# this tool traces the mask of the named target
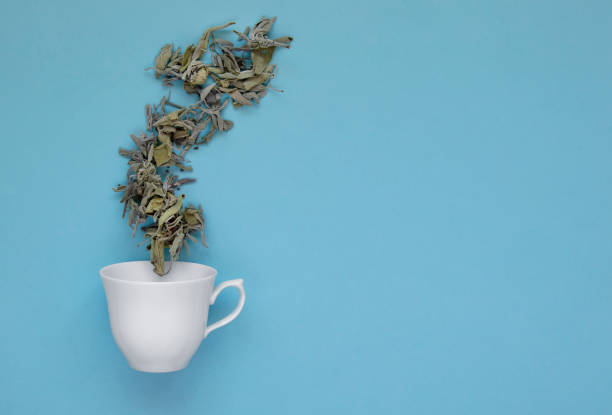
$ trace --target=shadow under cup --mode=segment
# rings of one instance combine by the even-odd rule
[[[242,288],[242,280],[235,280],[223,283],[213,291],[214,282],[217,272],[214,268],[199,264],[186,262],[175,262],[169,274],[161,277],[154,273],[152,265],[147,261],[136,261],[115,264],[102,268],[100,272],[106,293],[112,333],[118,346],[133,369],[149,372],[166,372],[179,370],[185,368],[202,341],[210,331],[227,323],[237,316],[244,303],[244,292]],[[227,286],[235,286],[241,290],[241,302],[234,312],[207,329],[208,310],[219,292]]]

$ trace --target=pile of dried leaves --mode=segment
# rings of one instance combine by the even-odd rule
[[[163,97],[158,105],[146,105],[146,132],[130,136],[137,147],[133,150],[119,149],[119,153],[129,159],[126,185],[119,185],[113,190],[124,193],[121,201],[124,205],[123,217],[129,209],[128,221],[134,235],[142,223],[146,240],[150,240],[151,262],[157,275],[165,275],[184,247],[188,250],[187,240],[197,241],[193,234],[200,233],[202,243],[206,246],[204,235],[204,220],[202,208],[191,205],[184,206],[184,194],[176,195],[181,186],[196,180],[189,178],[179,179],[177,175],[172,174],[170,168],[175,167],[183,171],[192,171],[185,158],[188,151],[209,142],[217,132],[231,130],[233,123],[222,118],[221,111],[231,102],[236,107],[258,103],[271,88],[269,84],[276,72],[276,66],[270,63],[276,47],[289,48],[292,37],[284,37],[270,40],[267,36],[277,18],[262,18],[252,29],[248,27],[242,32],[233,31],[238,37],[237,44],[215,37],[213,32],[229,27],[233,22],[206,30],[197,44],[189,45],[184,52],[170,44],[164,45],[155,60],[154,72],[157,78],[161,77],[164,85],[170,86],[175,81],[182,81],[186,92],[197,96],[198,102],[184,108]],[[165,252],[168,248],[171,262],[165,264]]]

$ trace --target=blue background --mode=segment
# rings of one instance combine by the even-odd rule
[[[407,414],[612,414],[612,214],[612,17],[610,2],[510,1],[231,1],[112,1],[29,1],[4,4],[0,18],[2,146],[0,325],[0,414]],[[225,112],[236,128],[190,156],[198,182],[185,188],[189,201],[204,204],[210,249],[194,247],[188,259],[218,267],[219,281],[240,276],[246,280],[247,303],[241,317],[205,340],[186,371],[159,375],[131,371],[112,339],[99,269],[108,263],[147,258],[120,217],[121,205],[110,187],[124,180],[126,161],[117,155],[117,146],[130,146],[129,135],[144,128],[143,104],[156,102],[167,90],[145,69],[165,41],[183,46],[198,39],[204,28],[236,18],[240,29],[264,15],[279,15],[273,35],[294,35],[294,46],[275,55],[280,70],[274,85],[287,91],[268,95],[259,107]],[[214,320],[233,308],[237,295],[226,292],[212,310]],[[184,95],[175,94],[177,102],[190,103]]]

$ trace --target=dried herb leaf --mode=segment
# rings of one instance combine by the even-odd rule
[[[155,67],[156,71],[160,72],[164,71],[172,55],[173,46],[170,44],[165,44],[161,49],[155,61]]]
[[[269,75],[267,73],[263,73],[254,77],[246,79],[243,83],[243,86],[244,90],[248,91],[252,89],[252,88],[265,82],[269,79]]]
[[[270,47],[266,48],[262,48],[258,49],[252,51],[253,69],[255,74],[260,74],[264,72],[270,62],[272,58],[274,53],[275,47]]]
[[[164,201],[162,197],[155,197],[151,199],[150,200],[145,211],[145,213],[149,214],[153,214],[161,209],[164,203]]]
[[[191,61],[192,56],[195,49],[194,45],[189,45],[186,49],[184,54],[183,55],[182,60],[182,64],[180,70],[181,73],[185,71]]]
[[[234,122],[222,118],[222,110],[231,102],[237,107],[258,103],[270,88],[269,82],[275,73],[275,66],[270,64],[277,47],[288,47],[293,38],[287,36],[269,40],[267,35],[276,19],[263,17],[252,29],[248,27],[242,32],[233,31],[238,37],[237,44],[214,37],[214,32],[230,26],[233,22],[205,30],[198,43],[187,46],[184,52],[170,44],[164,45],[156,57],[154,65],[155,77],[162,77],[162,83],[169,86],[178,81],[183,83],[183,88],[190,94],[196,94],[197,102],[186,107],[175,104],[167,97],[163,97],[158,105],[145,105],[146,132],[130,136],[136,148],[132,150],[120,148],[118,153],[128,159],[127,184],[119,184],[112,190],[122,192],[123,216],[128,216],[128,223],[134,235],[141,224],[145,240],[149,240],[150,258],[157,275],[165,275],[178,258],[183,247],[188,250],[188,241],[197,242],[193,234],[200,233],[201,243],[207,247],[204,233],[205,223],[202,209],[191,206],[183,207],[184,194],[179,196],[175,193],[184,185],[196,180],[191,178],[178,178],[170,170],[192,171],[191,167],[185,157],[188,151],[208,142],[218,133],[230,130]],[[211,64],[205,64],[202,60],[209,51]],[[170,263],[166,264],[165,249],[169,251]],[[174,153],[175,148],[180,149],[180,153]]]
[[[171,147],[167,144],[161,144],[155,148],[153,155],[155,162],[156,166],[162,166],[169,162],[171,158],[172,151]]]

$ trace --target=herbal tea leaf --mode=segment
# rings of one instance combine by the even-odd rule
[[[269,47],[267,48],[263,48],[257,49],[252,51],[253,69],[255,74],[260,74],[264,72],[271,60],[275,49],[275,47]]]
[[[169,44],[163,46],[156,57],[154,64],[155,76],[162,78],[163,85],[172,85],[176,82],[183,82],[183,88],[187,93],[196,95],[197,102],[185,107],[170,101],[170,96],[162,98],[159,105],[145,105],[145,120],[146,132],[130,136],[136,148],[132,150],[120,148],[119,154],[128,159],[127,184],[119,184],[112,190],[122,193],[123,216],[128,215],[128,223],[134,235],[141,224],[145,241],[149,240],[150,260],[157,275],[165,275],[178,258],[183,247],[187,248],[188,241],[197,242],[194,234],[199,233],[202,245],[207,246],[204,233],[205,224],[202,207],[182,206],[185,195],[177,193],[183,185],[194,182],[192,178],[179,179],[173,170],[192,171],[191,165],[185,157],[189,151],[209,142],[216,134],[233,129],[233,122],[222,118],[222,112],[231,101],[235,107],[247,106],[260,101],[271,87],[270,80],[276,75],[276,66],[270,64],[277,47],[288,47],[293,39],[287,36],[271,39],[267,37],[276,19],[264,17],[251,28],[247,27],[244,32],[233,31],[239,37],[236,43],[214,37],[215,32],[231,26],[234,22],[212,27],[204,31],[198,43],[189,45],[184,51]],[[170,263],[166,264],[165,249],[169,251]],[[210,53],[209,64],[204,63],[205,53]]]
[[[156,73],[160,73],[164,71],[172,55],[173,50],[173,46],[171,44],[167,44],[162,47],[155,61],[155,65]]]

